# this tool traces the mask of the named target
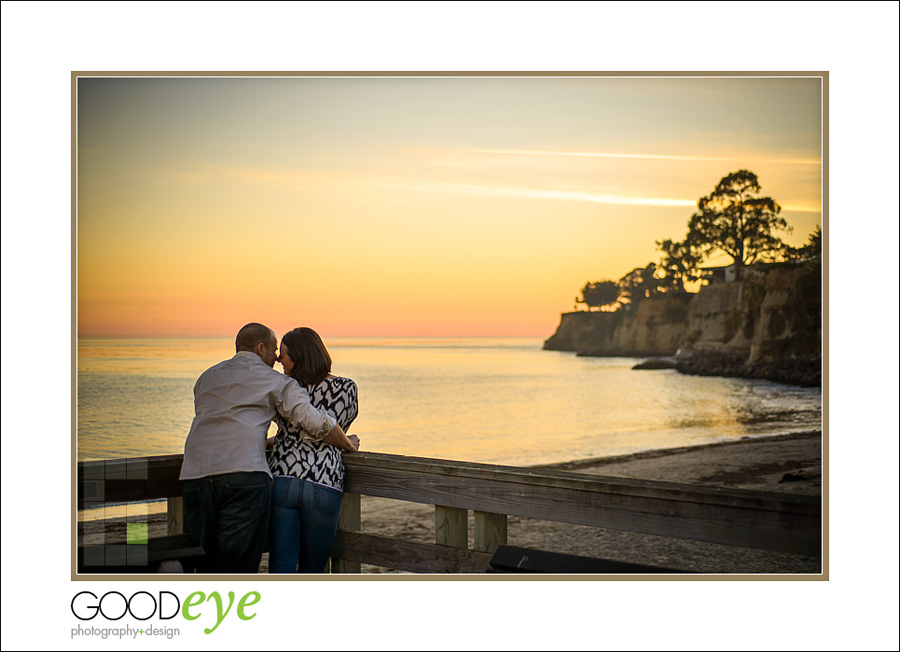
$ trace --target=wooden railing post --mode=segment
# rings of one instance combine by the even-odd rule
[[[352,532],[359,532],[361,529],[361,509],[360,494],[354,493],[344,492],[342,499],[342,504],[338,528],[340,530]],[[361,563],[335,558],[331,558],[331,573],[361,573]]]
[[[463,508],[459,508],[435,505],[435,543],[463,549],[468,549],[468,511]]]
[[[167,534],[171,535],[184,534],[184,529],[183,496],[176,496],[167,498]]]
[[[507,515],[480,511],[474,511],[474,550],[493,554],[499,546],[507,544]]]

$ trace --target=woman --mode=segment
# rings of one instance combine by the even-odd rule
[[[324,571],[334,539],[340,514],[344,471],[341,450],[356,451],[360,442],[355,435],[329,436],[317,443],[306,433],[293,427],[287,420],[278,415],[276,419],[278,429],[269,463],[274,479],[269,544],[269,573],[320,573]],[[345,432],[358,414],[357,387],[353,380],[334,376],[330,373],[332,361],[319,335],[311,329],[303,327],[292,330],[283,337],[278,358],[286,373],[308,390],[312,405],[336,418],[338,423]]]

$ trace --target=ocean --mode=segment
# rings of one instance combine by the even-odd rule
[[[512,465],[535,465],[819,429],[823,428],[821,389],[796,387],[760,380],[687,376],[672,370],[632,370],[635,358],[580,358],[571,353],[541,350],[542,338],[420,338],[333,338],[324,340],[333,358],[333,373],[355,379],[359,389],[359,415],[349,431],[360,436],[362,450],[406,455]],[[81,339],[78,344],[77,408],[77,457],[81,460],[181,453],[193,415],[192,388],[200,372],[233,355],[233,339]]]

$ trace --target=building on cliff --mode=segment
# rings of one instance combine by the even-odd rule
[[[727,266],[711,267],[706,267],[700,268],[701,280],[707,285],[724,282],[733,282],[737,280],[735,265],[733,264]]]

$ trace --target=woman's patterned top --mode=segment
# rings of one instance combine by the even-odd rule
[[[325,443],[312,441],[304,431],[295,427],[278,414],[275,419],[278,429],[269,463],[273,476],[286,476],[299,478],[342,490],[343,484],[344,468],[340,449]],[[358,414],[357,386],[353,380],[340,377],[330,377],[318,384],[306,386],[312,405],[335,418],[345,433]]]

